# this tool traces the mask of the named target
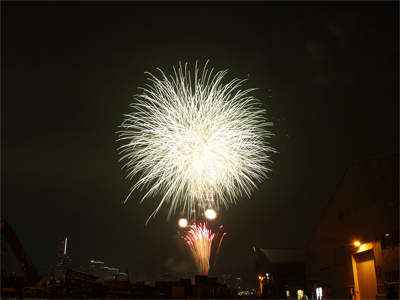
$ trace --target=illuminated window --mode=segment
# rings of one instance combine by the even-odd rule
[[[297,291],[298,299],[301,299],[303,297],[304,293],[304,291],[303,290],[299,290]]]
[[[322,299],[322,288],[320,287],[316,289],[316,295],[317,299]]]

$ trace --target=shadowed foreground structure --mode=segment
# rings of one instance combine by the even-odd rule
[[[358,299],[385,299],[388,292],[387,287],[393,283],[398,294],[399,288],[399,152],[350,162],[347,166],[331,198],[305,246],[306,269],[309,294],[316,296],[316,289],[320,287],[324,297],[339,299],[353,294]]]

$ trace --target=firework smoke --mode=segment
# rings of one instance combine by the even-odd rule
[[[227,83],[222,83],[227,70],[219,72],[212,76],[212,71],[206,70],[206,64],[200,77],[196,64],[193,78],[188,71],[186,63],[184,70],[181,65],[169,79],[161,70],[161,80],[149,73],[151,84],[142,89],[143,93],[135,96],[135,103],[131,104],[134,112],[126,114],[119,133],[119,139],[127,143],[119,148],[121,159],[127,161],[124,166],[128,172],[127,178],[132,179],[136,174],[141,173],[139,180],[133,185],[127,199],[135,189],[149,188],[142,200],[159,194],[163,197],[156,209],[150,217],[158,211],[163,203],[170,204],[168,219],[176,210],[178,204],[187,209],[190,216],[197,203],[218,210],[220,204],[226,205],[245,195],[249,196],[256,187],[255,180],[259,182],[266,178],[266,172],[270,170],[265,165],[269,160],[268,151],[272,151],[265,139],[271,135],[264,127],[273,124],[266,122],[264,109],[259,108],[261,103],[248,94],[255,89],[239,90],[244,80],[235,79]]]

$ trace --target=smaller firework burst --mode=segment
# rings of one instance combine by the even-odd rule
[[[199,223],[199,225],[195,224],[189,225],[190,229],[187,233],[183,238],[189,246],[192,255],[195,261],[198,270],[201,275],[207,275],[210,267],[209,261],[211,252],[211,248],[213,240],[215,236],[211,231],[212,230],[207,229],[206,224]]]

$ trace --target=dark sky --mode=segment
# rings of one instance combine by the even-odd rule
[[[140,204],[141,193],[133,193],[127,204],[123,203],[133,182],[125,179],[126,173],[119,161],[117,131],[134,97],[147,82],[145,71],[158,75],[157,67],[170,75],[180,62],[188,62],[192,71],[197,59],[201,68],[209,58],[209,66],[217,71],[229,69],[227,79],[251,77],[246,86],[260,88],[253,94],[265,104],[268,120],[274,123],[270,143],[280,154],[272,154],[273,170],[250,199],[241,199],[238,203],[220,211],[217,219],[209,224],[214,228],[224,225],[225,236],[215,268],[209,273],[221,282],[223,274],[230,274],[250,283],[256,254],[252,248],[303,248],[349,161],[399,151],[399,2],[389,2],[1,2],[1,218],[10,222],[29,255],[40,271],[55,264],[58,238],[73,238],[73,267],[87,266],[90,259],[103,261],[109,266],[131,271],[136,277],[143,277],[152,282],[162,262],[168,270],[194,277],[196,270],[187,248],[177,232],[179,212],[166,222],[167,208],[162,209],[145,227],[146,221],[160,200],[151,198]]]

